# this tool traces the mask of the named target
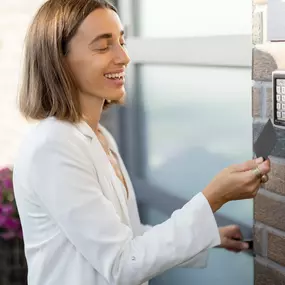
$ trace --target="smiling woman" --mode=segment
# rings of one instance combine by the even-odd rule
[[[253,168],[258,169],[260,174],[268,173],[270,166],[269,161],[254,160],[238,165],[233,165],[220,172],[203,191],[199,193],[178,210],[166,221],[154,227],[142,225],[139,217],[134,189],[113,137],[99,122],[105,102],[123,102],[125,97],[124,77],[126,68],[130,60],[124,45],[123,28],[115,8],[104,0],[49,0],[38,11],[28,32],[24,62],[25,70],[20,96],[20,109],[27,118],[40,121],[24,139],[14,166],[14,191],[21,221],[29,271],[29,285],[105,285],[112,284],[135,285],[144,284],[154,276],[176,266],[191,267],[201,267],[206,265],[208,249],[217,245],[231,251],[240,251],[248,247],[242,240],[241,230],[237,226],[218,228],[213,213],[230,200],[254,198],[261,182]]]
[[[118,102],[123,102],[125,93],[124,84],[124,71],[129,59],[124,48],[124,33],[122,25],[116,12],[116,8],[107,2],[87,1],[64,1],[54,2],[48,1],[39,11],[27,35],[26,50],[26,60],[23,73],[28,79],[24,77],[19,99],[20,109],[26,118],[41,119],[51,116],[55,116],[60,119],[69,119],[77,123],[82,117],[82,111],[79,105],[89,105],[89,95],[93,95],[95,89],[98,97],[106,99],[105,104],[111,101]],[[120,74],[120,79],[111,82],[103,76],[109,74],[113,75]],[[81,90],[82,95],[79,102],[76,94],[78,86]],[[62,7],[60,2],[72,3],[68,9]],[[44,33],[41,29],[44,21],[48,23]],[[66,103],[73,108],[64,108]],[[50,100],[47,99],[46,93],[50,94]],[[34,41],[35,38],[41,38],[41,41]],[[76,82],[71,78],[76,78]]]
[[[123,28],[118,16],[113,9],[98,9],[90,13],[79,27],[76,35],[70,41],[68,56],[67,60],[72,72],[76,78],[80,89],[87,95],[96,96],[112,101],[122,101],[125,94],[124,83],[124,72],[125,68],[129,62],[129,59],[124,48],[125,42]],[[89,97],[84,97],[81,104],[88,104]],[[119,79],[117,73],[121,75]],[[112,79],[110,81],[110,75]]]

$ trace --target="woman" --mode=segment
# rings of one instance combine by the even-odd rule
[[[205,266],[208,248],[218,246],[237,251],[247,248],[246,244],[236,239],[242,239],[239,228],[234,226],[218,229],[213,214],[225,203],[231,200],[251,198],[255,196],[262,180],[266,181],[270,166],[270,162],[259,159],[228,167],[219,173],[206,188],[173,214],[171,218],[159,225],[153,227],[141,226],[133,188],[114,141],[109,133],[99,123],[102,109],[111,102],[123,102],[125,95],[125,70],[130,60],[125,47],[123,28],[115,8],[105,1],[87,0],[49,0],[38,11],[27,34],[24,75],[20,95],[20,109],[26,118],[40,121],[25,139],[20,149],[14,170],[14,185],[17,203],[23,229],[26,254],[29,270],[28,285],[99,285],[111,284],[134,285],[146,282],[153,277],[175,266]]]

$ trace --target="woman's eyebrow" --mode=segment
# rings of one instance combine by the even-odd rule
[[[112,36],[112,33],[103,33],[105,34],[101,34],[95,37],[89,44],[89,46],[102,39],[108,39],[112,38],[113,34]],[[123,36],[124,35],[124,31],[123,30],[120,32],[120,36]]]

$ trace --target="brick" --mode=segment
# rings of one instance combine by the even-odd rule
[[[272,88],[267,88],[266,91],[266,107],[265,105],[266,111],[266,117],[271,118],[272,118]]]
[[[254,285],[285,285],[285,278],[284,273],[276,269],[274,269],[264,264],[260,263],[256,260],[255,259],[254,266]]]
[[[254,248],[254,252],[259,255],[264,256],[266,256],[267,252],[267,247],[266,230],[262,227],[264,226],[254,225],[253,232]]]
[[[272,73],[273,71],[277,69],[277,65],[275,61],[274,57],[267,52],[257,49],[259,48],[254,48],[253,51],[253,61],[252,76],[253,80],[260,81],[271,81]]]
[[[254,119],[253,124],[253,144],[256,141],[260,134],[263,128],[265,123],[263,122],[255,121]]]
[[[261,117],[261,88],[255,87],[253,87],[252,90],[252,117]]]
[[[267,43],[257,45],[253,50],[253,79],[259,81],[271,81],[272,71],[279,69],[285,69],[285,59],[284,55],[285,51],[285,43],[283,42],[274,43],[270,42],[265,42]]]
[[[285,248],[285,237],[278,236],[272,233],[268,233],[268,258],[281,265],[285,266],[285,254],[284,256]]]
[[[254,200],[254,216],[255,220],[256,220],[267,225],[274,227],[281,230],[285,230],[285,202],[278,200],[278,198],[276,194],[272,194],[270,195],[266,194],[266,190],[261,191],[261,189]]]
[[[285,165],[281,164],[278,164],[271,161],[271,170],[269,174],[269,180],[268,182],[264,184],[264,188],[272,192],[274,192],[281,195],[285,195]]]
[[[277,136],[277,141],[275,146],[271,153],[272,156],[278,157],[285,158],[285,130],[277,128],[275,128],[275,129]],[[253,125],[253,141],[255,142],[262,130],[266,121],[262,122],[259,122],[254,120]]]
[[[252,42],[254,45],[259,44],[261,44],[263,41],[263,12],[256,12],[253,14],[252,25]]]

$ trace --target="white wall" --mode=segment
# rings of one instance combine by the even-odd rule
[[[18,85],[21,69],[21,64],[24,38],[28,26],[35,12],[44,1],[42,0],[31,0],[27,1],[21,0],[1,0],[0,3],[0,168],[2,165],[12,163],[18,148],[19,143],[24,134],[27,129],[27,124],[18,112],[16,104],[16,97],[18,89]]]

